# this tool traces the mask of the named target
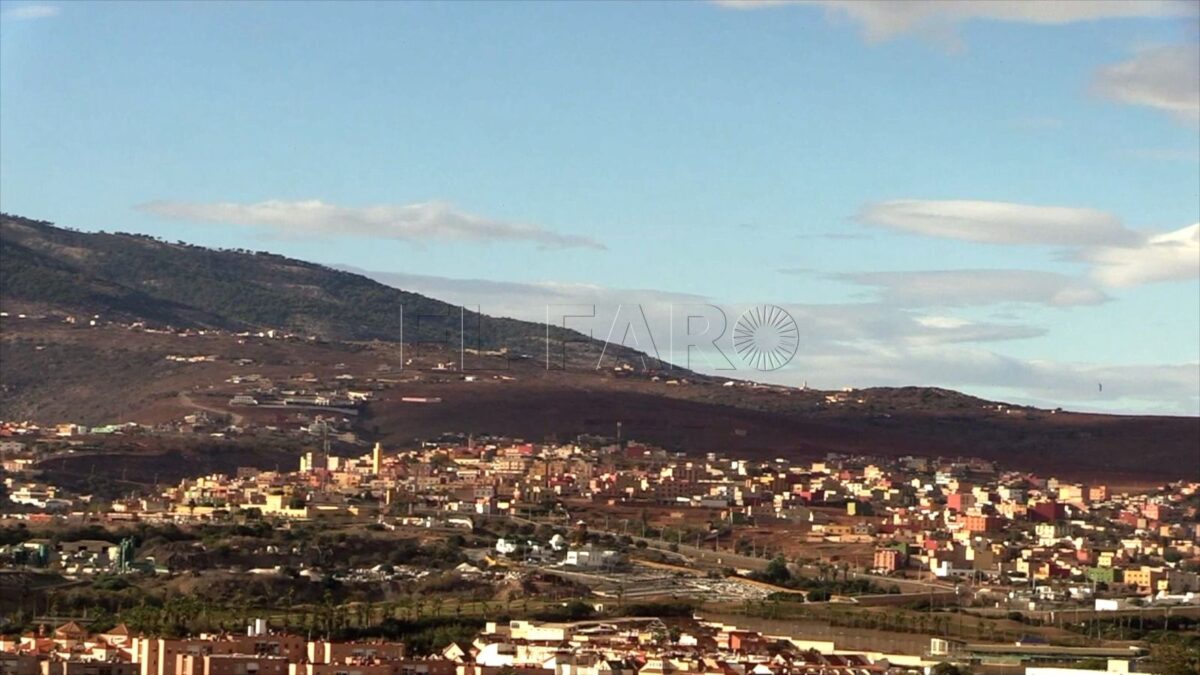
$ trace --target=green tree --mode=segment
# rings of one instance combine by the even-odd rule
[[[769,562],[762,576],[763,580],[778,585],[787,585],[793,577],[788,569],[787,561],[782,555],[778,555]]]

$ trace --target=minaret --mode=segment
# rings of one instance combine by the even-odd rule
[[[373,451],[372,460],[373,473],[377,476],[381,474],[382,462],[382,448],[381,443],[377,442],[374,447]]]

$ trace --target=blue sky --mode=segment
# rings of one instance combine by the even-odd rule
[[[1200,413],[1200,245],[1193,224],[1200,220],[1200,3],[830,3],[295,3],[0,3],[0,208],[82,229],[136,231],[213,246],[266,249],[309,260],[353,267],[409,289],[521,318],[543,319],[546,302],[599,305],[594,333],[608,334],[617,305],[643,304],[651,332],[660,332],[670,303],[710,301],[736,313],[763,302],[786,307],[802,324],[801,351],[784,369],[753,377],[826,387],[929,383],[1012,400],[1095,410]]]

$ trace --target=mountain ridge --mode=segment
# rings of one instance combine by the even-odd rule
[[[0,289],[0,307],[24,305],[86,315],[106,313],[111,318],[145,320],[187,328],[281,329],[330,340],[409,340],[428,343],[456,340],[468,348],[530,351],[550,339],[590,340],[575,331],[507,318],[493,317],[374,281],[364,275],[262,251],[206,248],[181,242],[172,243],[146,235],[117,232],[82,232],[10,214],[0,214]],[[632,350],[617,347],[618,354],[629,355]]]

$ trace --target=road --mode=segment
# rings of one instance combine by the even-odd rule
[[[688,564],[715,569],[730,567],[741,569],[762,570],[770,563],[769,559],[743,555],[729,551],[716,551],[683,543],[669,543],[658,539],[642,537],[623,532],[589,529],[591,533],[616,537],[629,536],[634,542],[643,541],[648,548],[673,556],[683,557]],[[954,584],[908,579],[900,579],[851,571],[848,578],[865,579],[884,585],[897,585],[903,593],[890,597],[898,599],[915,600],[930,598],[934,594],[939,595],[956,590]],[[521,524],[535,525],[544,524],[562,525],[561,521],[539,521],[508,514],[492,514],[486,517],[504,519]],[[818,577],[820,570],[815,567],[803,566],[798,569],[803,576]]]
[[[178,396],[181,405],[192,408],[224,416],[225,415],[230,415],[233,425],[240,426],[245,418],[244,416],[230,410],[222,409],[195,402],[187,392],[181,391]]]

